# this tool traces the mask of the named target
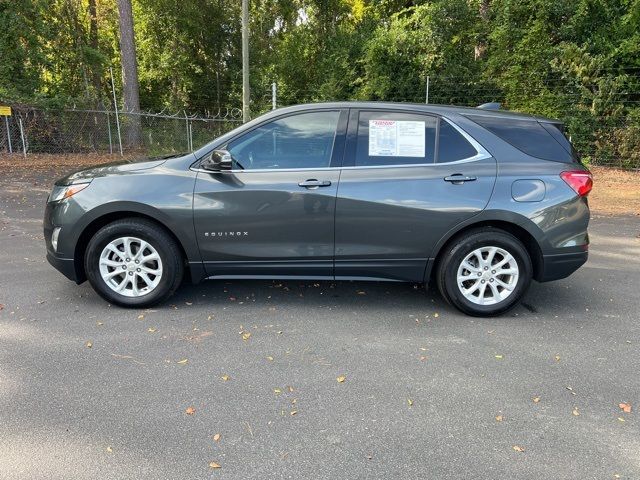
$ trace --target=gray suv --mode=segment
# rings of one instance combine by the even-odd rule
[[[587,261],[589,208],[586,197],[593,183],[558,121],[494,110],[411,104],[344,102],[293,106],[270,112],[185,155],[115,163],[76,172],[56,182],[47,202],[44,225],[48,261],[77,284],[88,279],[97,293],[110,302],[125,307],[145,307],[165,299],[175,291],[186,276],[193,283],[206,279],[283,279],[396,281],[429,283],[432,279],[445,299],[466,314],[484,316],[505,313],[522,298],[532,279],[542,282],[565,278]]]

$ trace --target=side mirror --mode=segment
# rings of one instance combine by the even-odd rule
[[[229,171],[233,168],[233,160],[231,154],[226,150],[215,150],[200,163],[200,168],[210,171],[216,172]]]

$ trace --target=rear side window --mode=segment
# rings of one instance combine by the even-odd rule
[[[558,141],[556,133],[552,133],[552,124],[547,128],[537,121],[473,115],[469,117],[474,121],[499,137],[530,156],[542,159],[568,163],[576,161],[571,149],[567,150],[565,146]],[[558,131],[563,138],[562,132]]]
[[[438,146],[437,163],[443,163],[457,161],[475,156],[478,152],[466,139],[462,134],[446,121],[441,120],[439,129]]]
[[[433,163],[435,158],[435,141],[437,118],[432,116],[397,112],[363,111],[359,113],[357,141],[355,160],[355,166],[376,166],[405,165]]]

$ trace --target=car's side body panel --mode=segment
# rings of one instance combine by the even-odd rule
[[[64,264],[64,259],[76,259],[75,272],[82,268],[81,259],[84,252],[78,250],[80,238],[91,226],[105,218],[115,219],[138,215],[153,219],[170,230],[180,244],[192,268],[192,278],[197,281],[202,279],[200,254],[195,237],[193,225],[192,203],[196,172],[189,170],[189,165],[196,160],[191,154],[186,156],[169,160],[153,168],[122,172],[113,167],[92,179],[90,186],[78,194],[62,202],[47,204],[44,220],[44,231],[49,256]],[[58,249],[55,253],[51,247],[51,236],[54,227],[61,227],[58,242]],[[76,274],[72,279],[76,281],[85,280],[82,276]]]
[[[288,276],[333,277],[334,224],[335,200],[340,172],[337,168],[317,170],[305,170],[245,171],[217,173],[199,172],[194,193],[194,222],[197,239],[208,276],[258,275],[263,276]],[[327,182],[327,186],[306,188],[298,184],[312,179]]]

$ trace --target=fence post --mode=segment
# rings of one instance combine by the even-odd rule
[[[193,122],[190,122],[189,125],[189,137],[190,147],[190,151],[193,151]]]
[[[190,144],[189,126],[189,122],[188,117],[186,113],[186,110],[183,110],[184,116],[185,114],[186,130],[186,131],[187,150],[190,151],[191,151]]]
[[[113,153],[112,142],[112,136],[110,122],[110,116],[108,110],[107,112],[107,121],[108,131],[109,147],[110,155],[114,154]]]
[[[274,111],[277,107],[277,87],[276,82],[273,82],[272,85],[272,108]]]
[[[113,98],[114,102],[114,106],[116,121],[118,137],[120,153],[121,156],[123,156],[123,152],[120,127],[118,112],[114,80],[112,69],[110,66],[111,79]]]
[[[8,116],[5,116],[5,120],[7,136],[8,145],[9,153],[11,154],[13,153],[12,148],[11,137],[11,133],[9,127]]]
[[[426,104],[429,104],[429,90],[430,78],[428,75],[426,78]]]
[[[26,157],[27,149],[26,144],[23,126],[21,117],[18,117],[22,143],[23,148],[23,152],[25,159]]]

